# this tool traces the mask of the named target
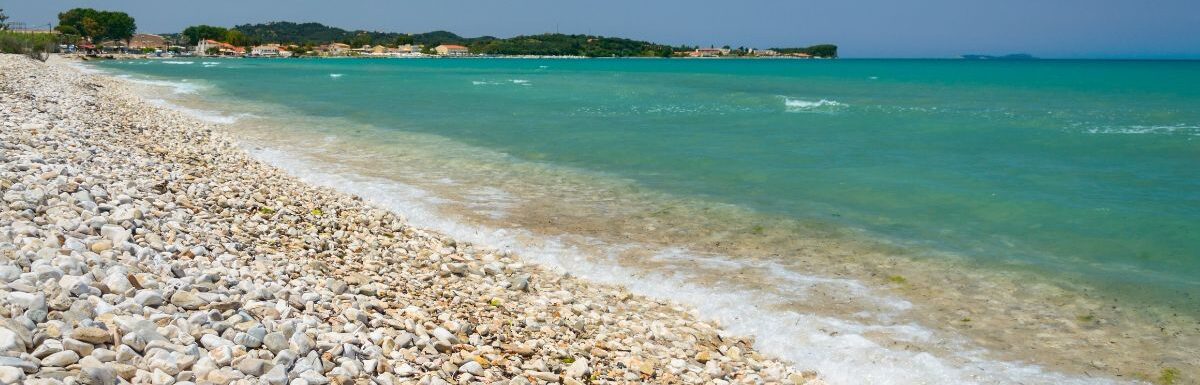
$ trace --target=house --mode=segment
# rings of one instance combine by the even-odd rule
[[[447,45],[443,44],[435,47],[435,51],[438,55],[447,56],[465,56],[469,54],[469,51],[467,47],[458,45]]]
[[[165,50],[169,48],[169,45],[166,39],[162,36],[150,34],[134,34],[130,40],[128,47],[135,50],[151,49],[156,50]]]
[[[339,43],[333,43],[328,46],[327,53],[331,56],[343,56],[349,54],[351,51],[351,46],[347,44]]]
[[[712,48],[698,48],[689,54],[689,56],[694,57],[717,57],[721,56],[727,52],[727,50]]]
[[[199,42],[198,43],[195,50],[196,56],[210,56],[210,50],[216,49],[216,56],[243,56],[246,52],[243,47],[237,47],[230,44],[213,40],[206,39]]]
[[[280,45],[278,44],[266,44],[252,47],[250,56],[259,57],[290,57],[291,53]]]
[[[219,49],[221,44],[224,44],[213,40],[206,39],[198,42],[195,49],[195,54],[199,56],[207,55],[211,48],[215,48]]]
[[[777,51],[769,49],[756,49],[752,51],[755,56],[779,56],[779,53]]]

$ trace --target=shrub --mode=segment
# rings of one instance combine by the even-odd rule
[[[0,53],[18,54],[22,54],[40,61],[48,60],[49,54],[57,51],[57,43],[55,35],[42,33],[22,33],[6,31],[0,31]]]

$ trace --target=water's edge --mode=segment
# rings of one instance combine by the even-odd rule
[[[416,225],[437,230],[462,240],[509,249],[533,261],[600,282],[623,285],[640,294],[669,299],[694,307],[702,318],[716,320],[733,333],[757,336],[757,347],[766,352],[818,370],[832,383],[855,383],[866,379],[871,383],[1088,383],[1109,382],[1092,377],[1059,374],[1028,364],[996,359],[992,353],[982,349],[971,349],[969,341],[910,322],[866,323],[786,309],[762,309],[762,302],[746,300],[762,293],[739,291],[736,285],[699,286],[696,282],[706,282],[685,272],[665,273],[661,270],[624,266],[615,254],[638,244],[617,245],[600,239],[554,237],[538,231],[490,226],[439,210],[442,200],[435,191],[377,175],[370,175],[352,165],[331,163],[337,159],[315,157],[281,143],[243,141],[247,152],[312,184],[329,187],[362,197],[404,215]],[[650,262],[671,266],[687,263],[711,265],[697,270],[750,268],[781,273],[773,278],[810,290],[817,287],[851,291],[856,299],[870,298],[874,307],[905,313],[914,306],[897,295],[908,292],[851,278],[793,274],[793,270],[766,262],[756,263],[739,262],[685,249],[654,252]],[[902,336],[917,344],[942,345],[955,357],[947,358],[926,351],[882,346],[876,339],[865,337],[875,333]],[[165,107],[179,109],[186,114],[204,113],[172,102],[160,103]],[[214,123],[225,124],[237,138],[236,119],[217,119]],[[775,298],[780,303],[791,299]],[[162,95],[146,95],[151,99]]]

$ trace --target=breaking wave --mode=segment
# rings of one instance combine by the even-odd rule
[[[833,112],[849,106],[834,100],[821,99],[817,101],[812,101],[783,97],[786,112]]]

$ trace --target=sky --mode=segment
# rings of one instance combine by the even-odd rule
[[[578,33],[624,37],[677,45],[752,47],[761,48],[805,46],[822,43],[838,44],[842,57],[953,57],[972,53],[993,54],[1026,53],[1049,58],[1200,58],[1200,0],[668,0],[446,0],[422,2],[395,0],[213,0],[191,1],[149,0],[0,0],[0,7],[15,21],[36,24],[55,23],[57,13],[76,6],[127,12],[136,19],[140,32],[153,33],[179,32],[188,25],[203,24],[225,26],[272,21],[313,21],[343,28],[413,33],[444,29],[465,36],[490,35],[500,37],[549,32]]]

